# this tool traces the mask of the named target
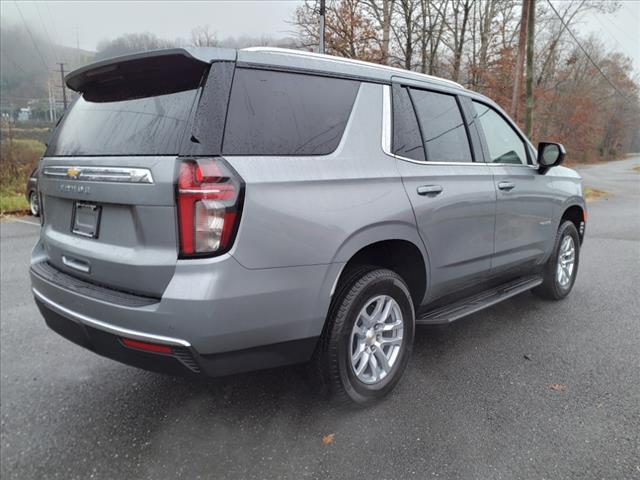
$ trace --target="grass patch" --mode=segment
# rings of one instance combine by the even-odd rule
[[[0,214],[5,214],[9,213],[20,212],[28,210],[29,206],[28,202],[23,194],[20,194],[13,192],[0,191]]]
[[[635,166],[634,165],[633,170],[636,172],[640,173],[640,164]]]
[[[2,165],[0,169],[0,214],[24,212],[29,208],[28,202],[24,195],[29,174],[45,150],[45,146],[41,141],[31,138],[14,138],[10,140],[6,138],[0,142],[0,161]]]
[[[36,139],[30,138],[13,138],[11,142],[7,139],[3,139],[3,145],[7,146],[12,143],[17,155],[37,155],[39,156],[43,154],[46,147],[45,147],[44,143]]]
[[[586,189],[585,187],[584,193],[586,200],[591,200],[591,201],[600,199],[605,197],[608,196],[608,193],[604,191],[592,188],[587,187]]]
[[[36,140],[44,144],[48,138],[53,127],[53,125],[43,124],[32,125],[26,124],[17,124],[11,128],[11,135],[14,140],[27,139],[31,139]],[[4,140],[8,139],[10,130],[5,122],[0,130],[0,137]]]

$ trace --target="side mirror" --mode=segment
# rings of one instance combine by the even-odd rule
[[[552,167],[558,166],[563,162],[566,155],[566,151],[563,145],[559,143],[547,142],[540,142],[538,145],[538,153],[537,162],[540,168],[543,172]]]

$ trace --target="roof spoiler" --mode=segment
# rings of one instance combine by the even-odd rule
[[[115,57],[90,64],[70,72],[65,78],[66,85],[71,89],[78,92],[87,93],[104,92],[108,91],[112,94],[119,89],[132,87],[144,77],[148,80],[149,76],[162,81],[164,88],[176,91],[197,87],[204,73],[212,61],[236,61],[236,50],[219,48],[174,48],[150,51]]]

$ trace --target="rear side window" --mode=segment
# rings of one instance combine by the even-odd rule
[[[427,160],[437,162],[469,162],[473,161],[466,129],[458,103],[455,96],[446,94],[422,90],[411,89],[411,95],[421,128],[423,136]]]
[[[173,155],[178,154],[182,138],[196,94],[196,89],[169,94],[117,101],[91,101],[81,96],[66,114],[47,150],[47,155],[54,156],[131,155]]]
[[[222,154],[235,155],[324,155],[333,152],[339,144],[352,109],[360,82],[350,80],[262,70],[238,68],[235,72],[228,110]]]
[[[419,161],[425,161],[424,149],[418,124],[413,106],[407,89],[396,85],[393,88],[393,153],[403,157]]]

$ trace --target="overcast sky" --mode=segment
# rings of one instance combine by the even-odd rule
[[[301,2],[294,0],[266,1],[189,1],[111,1],[74,1],[44,2],[18,1],[19,8],[28,23],[42,30],[42,23],[52,24],[49,33],[53,40],[64,45],[76,47],[78,40],[81,48],[93,51],[101,40],[113,38],[125,33],[153,32],[160,37],[172,40],[178,38],[189,39],[192,27],[208,24],[220,39],[230,36],[238,37],[244,35],[255,37],[266,35],[276,38],[290,36],[291,26],[287,22],[291,21],[294,10]],[[0,5],[3,18],[13,23],[23,23],[15,3],[2,0]]]
[[[83,49],[94,50],[99,41],[116,37],[125,33],[148,31],[170,40],[178,38],[189,39],[191,29],[198,25],[209,25],[220,39],[230,36],[238,37],[244,35],[259,37],[265,35],[277,38],[289,36],[293,27],[288,23],[292,18],[294,10],[301,2],[296,0],[284,0],[224,1],[220,0],[205,2],[161,2],[153,1],[121,2],[77,1],[43,2],[19,1],[20,10],[28,24],[42,32],[44,23],[49,35],[54,42],[69,46],[79,45]],[[640,72],[640,0],[622,1],[621,7],[614,15],[587,14],[577,27],[582,33],[595,32],[607,46],[623,52],[634,60],[635,72]],[[15,3],[2,0],[0,6],[2,18],[10,23],[23,23]],[[562,0],[553,0],[557,6]]]

